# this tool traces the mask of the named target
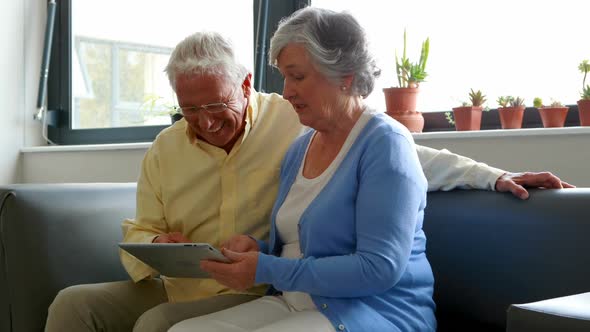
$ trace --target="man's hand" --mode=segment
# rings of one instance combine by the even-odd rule
[[[232,250],[230,251],[241,253],[253,251],[260,251],[258,244],[254,239],[246,235],[234,235],[228,240],[222,243],[221,247],[227,249]]]
[[[190,243],[192,242],[181,233],[179,232],[170,232],[172,233],[162,234],[156,237],[152,242],[155,243]]]
[[[245,290],[254,286],[258,257],[259,253],[254,251],[242,253],[238,253],[227,249],[222,249],[223,254],[233,262],[229,263],[223,263],[207,260],[201,260],[200,265],[201,269],[208,272],[213,278],[221,284],[233,289],[240,290]]]
[[[521,173],[506,173],[499,177],[495,185],[495,190],[499,192],[510,192],[515,196],[521,199],[528,199],[529,195],[528,191],[524,188],[540,188],[551,189],[574,188],[576,187],[561,180],[556,176],[549,172],[525,172]]]

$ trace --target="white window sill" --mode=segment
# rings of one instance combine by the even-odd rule
[[[465,139],[476,138],[499,137],[516,137],[555,136],[578,135],[590,135],[590,127],[581,127],[548,128],[535,128],[517,129],[495,130],[465,131],[450,131],[438,132],[416,133],[413,134],[414,139],[418,141],[436,139]]]
[[[98,151],[132,150],[146,150],[151,146],[152,142],[143,142],[141,143],[131,143],[109,144],[83,145],[59,145],[49,146],[27,147],[21,149],[21,153],[38,153],[61,152],[75,152]]]
[[[535,128],[521,129],[499,130],[461,131],[428,132],[426,133],[414,133],[413,136],[416,141],[440,139],[465,139],[495,137],[516,137],[555,136],[578,135],[590,135],[590,127],[566,127],[562,128]],[[26,147],[21,149],[21,153],[38,153],[61,152],[107,151],[122,150],[146,150],[151,146],[151,142],[144,142],[142,143],[101,144],[93,145],[74,145],[52,146]]]

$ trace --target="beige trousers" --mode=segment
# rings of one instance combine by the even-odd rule
[[[198,301],[175,303],[168,303],[166,294],[162,281],[157,279],[138,282],[125,281],[73,286],[60,291],[49,308],[45,332],[70,331],[103,331],[113,332],[124,331],[161,332],[166,331],[177,322],[222,310],[259,298],[253,295],[220,295]]]
[[[335,329],[327,318],[317,310],[294,311],[281,296],[265,296],[256,300],[213,313],[186,320],[174,325],[168,332],[302,332],[335,332]]]

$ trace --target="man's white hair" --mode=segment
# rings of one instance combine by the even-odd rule
[[[176,77],[180,74],[211,74],[223,76],[237,86],[241,85],[249,72],[245,66],[236,61],[234,54],[233,47],[230,41],[219,34],[215,32],[197,32],[187,37],[176,46],[171,55],[168,63],[165,69],[172,89],[176,92]]]

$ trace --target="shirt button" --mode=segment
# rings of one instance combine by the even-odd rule
[[[345,326],[342,324],[341,323],[338,327],[338,328],[340,331],[344,331],[345,330]]]
[[[321,305],[322,309],[327,309],[328,305],[324,303],[324,304]]]

